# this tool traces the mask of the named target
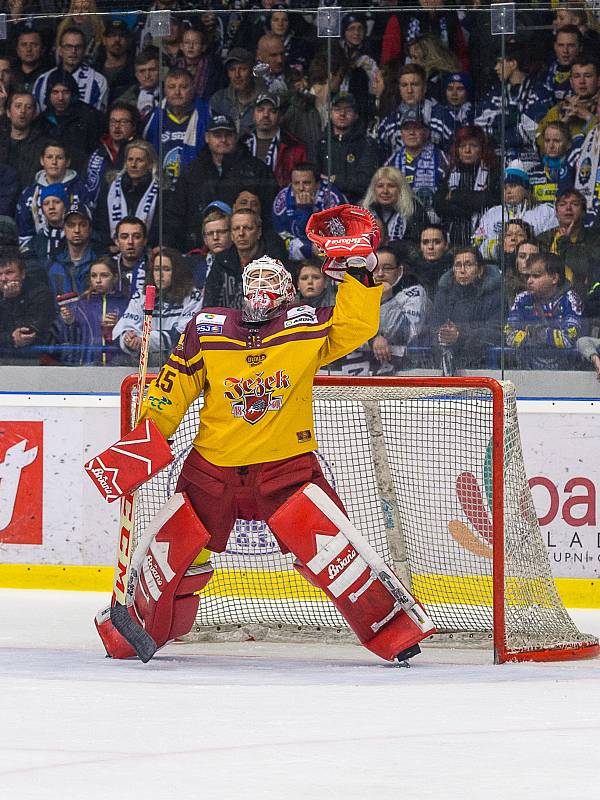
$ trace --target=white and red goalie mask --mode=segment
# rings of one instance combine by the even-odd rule
[[[274,318],[284,311],[295,299],[295,292],[291,275],[285,268],[281,261],[264,256],[249,263],[244,269],[242,277],[243,302],[242,311],[242,319],[246,322],[262,322]]]

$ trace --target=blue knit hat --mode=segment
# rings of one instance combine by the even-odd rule
[[[66,185],[62,183],[56,183],[41,187],[40,193],[40,204],[48,197],[52,196],[56,197],[62,201],[66,208],[69,204],[68,191]]]
[[[522,186],[527,189],[530,189],[530,182],[528,174],[523,163],[520,160],[516,159],[509,163],[505,171],[505,183],[510,184],[517,184]]]
[[[443,88],[444,92],[447,90],[449,83],[454,82],[461,83],[466,90],[468,99],[472,99],[473,91],[473,87],[472,80],[469,74],[465,72],[453,72],[451,73],[446,73],[443,77]]]

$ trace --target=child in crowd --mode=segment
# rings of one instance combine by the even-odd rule
[[[310,305],[314,308],[329,307],[334,305],[336,293],[335,288],[329,278],[323,273],[319,262],[311,260],[305,260],[300,263],[297,274],[297,301],[306,305]]]

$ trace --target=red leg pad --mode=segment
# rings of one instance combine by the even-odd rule
[[[377,576],[379,567],[369,556],[370,545],[355,531],[364,546],[359,549],[348,540],[335,522],[304,494],[303,489],[295,493],[268,521],[269,527],[297,557],[301,563],[295,563],[296,569],[309,581],[323,590],[344,617],[359,639],[367,648],[384,659],[393,660],[398,654],[430,635],[433,631],[433,626],[428,619],[425,624],[419,624],[399,606],[395,598]],[[387,572],[393,574],[388,566],[384,565]]]

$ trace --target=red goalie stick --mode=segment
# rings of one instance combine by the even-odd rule
[[[132,541],[136,496],[135,491],[122,496],[117,554],[110,615],[111,622],[123,637],[129,642],[142,662],[148,662],[157,650],[157,645],[149,634],[131,618],[127,607],[128,585],[131,578],[130,571],[132,552]],[[138,424],[146,380],[149,345],[156,288],[150,285],[146,289],[144,312],[144,318],[141,342],[136,401],[134,409],[134,423]]]

